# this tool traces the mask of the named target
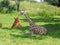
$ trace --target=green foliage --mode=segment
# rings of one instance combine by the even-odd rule
[[[47,28],[48,31],[47,35],[36,35],[32,34],[34,35],[25,34],[24,32],[30,31],[29,30],[29,24],[26,20],[26,18],[22,15],[18,15],[18,12],[10,13],[6,14],[0,13],[0,21],[3,25],[2,29],[1,27],[0,30],[0,45],[60,45],[60,8],[53,6],[49,5],[46,3],[31,3],[31,6],[30,3],[26,2],[21,2],[21,11],[22,9],[26,11],[30,17],[36,24],[36,25],[45,26],[43,27]],[[20,20],[22,25],[23,26],[19,28],[11,29],[11,27],[14,21],[14,17],[17,17],[17,15]]]
[[[1,13],[7,13],[8,12],[8,8],[4,7],[3,7],[1,11]]]
[[[4,13],[8,13],[14,11],[12,10],[16,10],[16,5],[14,5],[16,4],[12,5],[9,0],[4,0],[0,2],[0,8],[1,6],[0,11],[0,12]]]
[[[3,0],[0,4],[2,7],[8,7],[10,3],[8,0]]]
[[[59,3],[58,0],[46,0],[47,2],[51,4],[56,5]]]
[[[2,23],[0,23],[0,29],[2,27]]]

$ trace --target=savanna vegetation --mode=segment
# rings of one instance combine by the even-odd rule
[[[0,12],[0,45],[60,45],[60,7],[53,6],[48,4],[49,3],[32,3],[34,2],[30,3],[25,1],[22,1],[20,6],[20,10],[22,10],[22,9],[26,11],[31,18],[36,24],[37,25],[44,26],[48,31],[49,32],[45,35],[37,35],[33,34],[33,35],[23,33],[29,31],[29,24],[26,19],[25,16],[24,16],[20,14],[16,11],[14,11],[10,13],[4,13],[5,11]],[[15,16],[16,18],[17,16],[20,20],[22,27],[18,28],[11,28],[12,25],[14,21]]]

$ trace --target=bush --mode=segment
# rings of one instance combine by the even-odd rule
[[[52,5],[60,7],[60,0],[45,0]]]
[[[16,10],[16,5],[9,5],[8,10],[8,12],[11,12]]]
[[[5,13],[9,13],[15,10],[16,10],[16,5],[14,4],[12,5],[8,0],[4,0],[0,2],[0,12]]]
[[[0,5],[3,7],[8,7],[10,3],[8,0],[4,0],[0,2]]]
[[[7,13],[8,12],[8,8],[4,7],[3,8],[1,11],[1,13]]]

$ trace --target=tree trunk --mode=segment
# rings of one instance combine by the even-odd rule
[[[16,2],[17,6],[17,11],[21,10],[20,9],[20,0],[17,0],[17,4]]]

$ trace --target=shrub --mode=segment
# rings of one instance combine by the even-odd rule
[[[8,0],[4,0],[0,2],[1,6],[4,7],[8,7],[10,3]]]
[[[4,7],[3,8],[1,11],[1,13],[7,13],[8,12],[8,8]]]
[[[9,5],[8,10],[8,12],[11,12],[16,10],[16,5]]]
[[[2,23],[0,23],[0,29],[2,27]]]
[[[16,5],[14,3],[13,5],[8,1],[10,0],[4,0],[0,2],[0,12],[5,13],[9,13],[15,10],[16,10]]]
[[[47,1],[49,4],[60,7],[60,0],[44,0]]]

